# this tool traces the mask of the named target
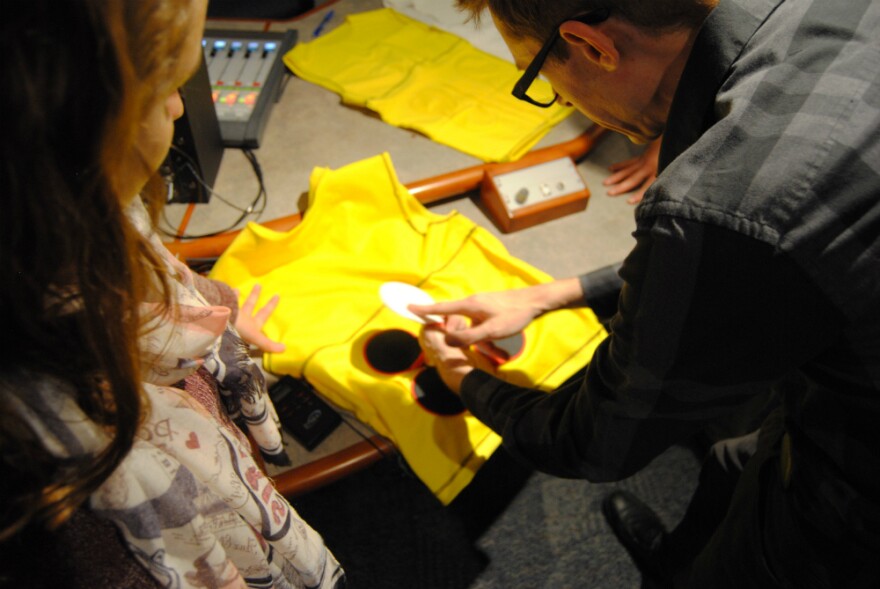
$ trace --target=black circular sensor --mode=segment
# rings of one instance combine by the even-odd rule
[[[426,368],[417,375],[413,383],[413,396],[420,406],[432,413],[444,416],[454,416],[466,411],[459,397],[448,388],[435,368]]]
[[[365,359],[374,370],[386,374],[397,374],[414,368],[422,353],[418,340],[413,334],[401,329],[392,329],[377,333],[367,341],[364,350]]]

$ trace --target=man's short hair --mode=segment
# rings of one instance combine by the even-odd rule
[[[616,15],[649,32],[654,30],[658,33],[679,28],[692,28],[700,26],[716,3],[716,0],[456,0],[459,9],[470,14],[471,19],[478,20],[483,10],[488,7],[497,19],[505,25],[511,34],[518,38],[532,38],[542,43],[555,33],[555,28],[566,19],[600,8],[606,8]],[[557,43],[552,54],[563,60],[567,55],[564,43]]]

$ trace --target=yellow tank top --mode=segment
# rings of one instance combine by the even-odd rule
[[[387,153],[334,170],[316,168],[312,174],[308,207],[302,223],[284,234],[251,223],[224,253],[211,275],[247,293],[256,282],[262,285],[264,297],[281,294],[280,304],[264,329],[269,336],[287,344],[286,352],[264,356],[264,365],[269,371],[307,379],[321,394],[394,442],[414,472],[445,505],[450,502],[467,484],[500,443],[500,438],[461,407],[459,400],[444,388],[436,374],[419,363],[413,344],[421,326],[388,310],[379,299],[379,286],[390,280],[419,286],[438,300],[458,299],[476,292],[517,288],[551,280],[549,276],[510,255],[496,237],[456,212],[445,215],[432,214],[399,183]],[[502,343],[511,358],[497,369],[500,377],[522,385],[551,390],[588,362],[605,332],[591,311],[584,309],[553,312],[533,322],[519,336]]]

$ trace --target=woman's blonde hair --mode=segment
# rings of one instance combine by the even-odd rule
[[[156,284],[158,263],[123,212],[132,195],[121,194],[123,159],[136,148],[137,129],[149,107],[168,92],[193,12],[193,0],[64,0],[29,0],[5,5],[1,28],[4,47],[0,109],[4,113],[0,181],[4,195],[0,231],[0,305],[9,351],[0,356],[0,456],[3,472],[0,484],[0,540],[33,521],[53,526],[63,522],[112,472],[130,450],[144,409],[140,387],[138,337],[142,323],[138,305]],[[84,412],[107,432],[112,442],[99,455],[64,464],[47,453],[31,431],[11,413],[9,383],[20,382],[22,375],[45,375],[69,384]],[[157,211],[161,200],[153,195],[147,199]],[[167,288],[160,295],[167,305]]]

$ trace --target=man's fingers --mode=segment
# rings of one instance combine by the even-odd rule
[[[631,178],[618,183],[606,192],[610,196],[615,196],[630,192],[640,186],[641,180]]]
[[[431,315],[456,315],[456,314],[469,316],[473,311],[472,306],[465,300],[459,300],[457,301],[450,301],[440,302],[428,305],[420,305],[414,304],[408,305],[408,309],[412,312],[420,316]]]
[[[426,324],[421,330],[419,334],[419,341],[420,345],[425,352],[434,350],[437,346],[437,342],[441,341],[444,336],[444,332],[440,326],[436,324]],[[435,365],[434,353],[423,353],[424,361],[427,365],[431,366]]]
[[[451,315],[448,316],[444,325],[446,331],[457,331],[466,329],[469,327],[469,323],[465,317],[461,315]]]
[[[639,163],[639,158],[638,156],[623,161],[614,163],[609,166],[608,170],[612,172],[619,172],[627,168],[635,166]]]
[[[627,201],[627,203],[633,205],[639,203],[643,198],[646,191],[650,184],[647,184],[633,194]]]
[[[448,345],[456,347],[466,347],[482,340],[487,339],[486,331],[479,326],[473,328],[454,331],[447,331],[445,340]]]
[[[629,171],[625,169],[617,171],[602,181],[603,186],[610,186],[618,184],[627,178],[631,175]]]

